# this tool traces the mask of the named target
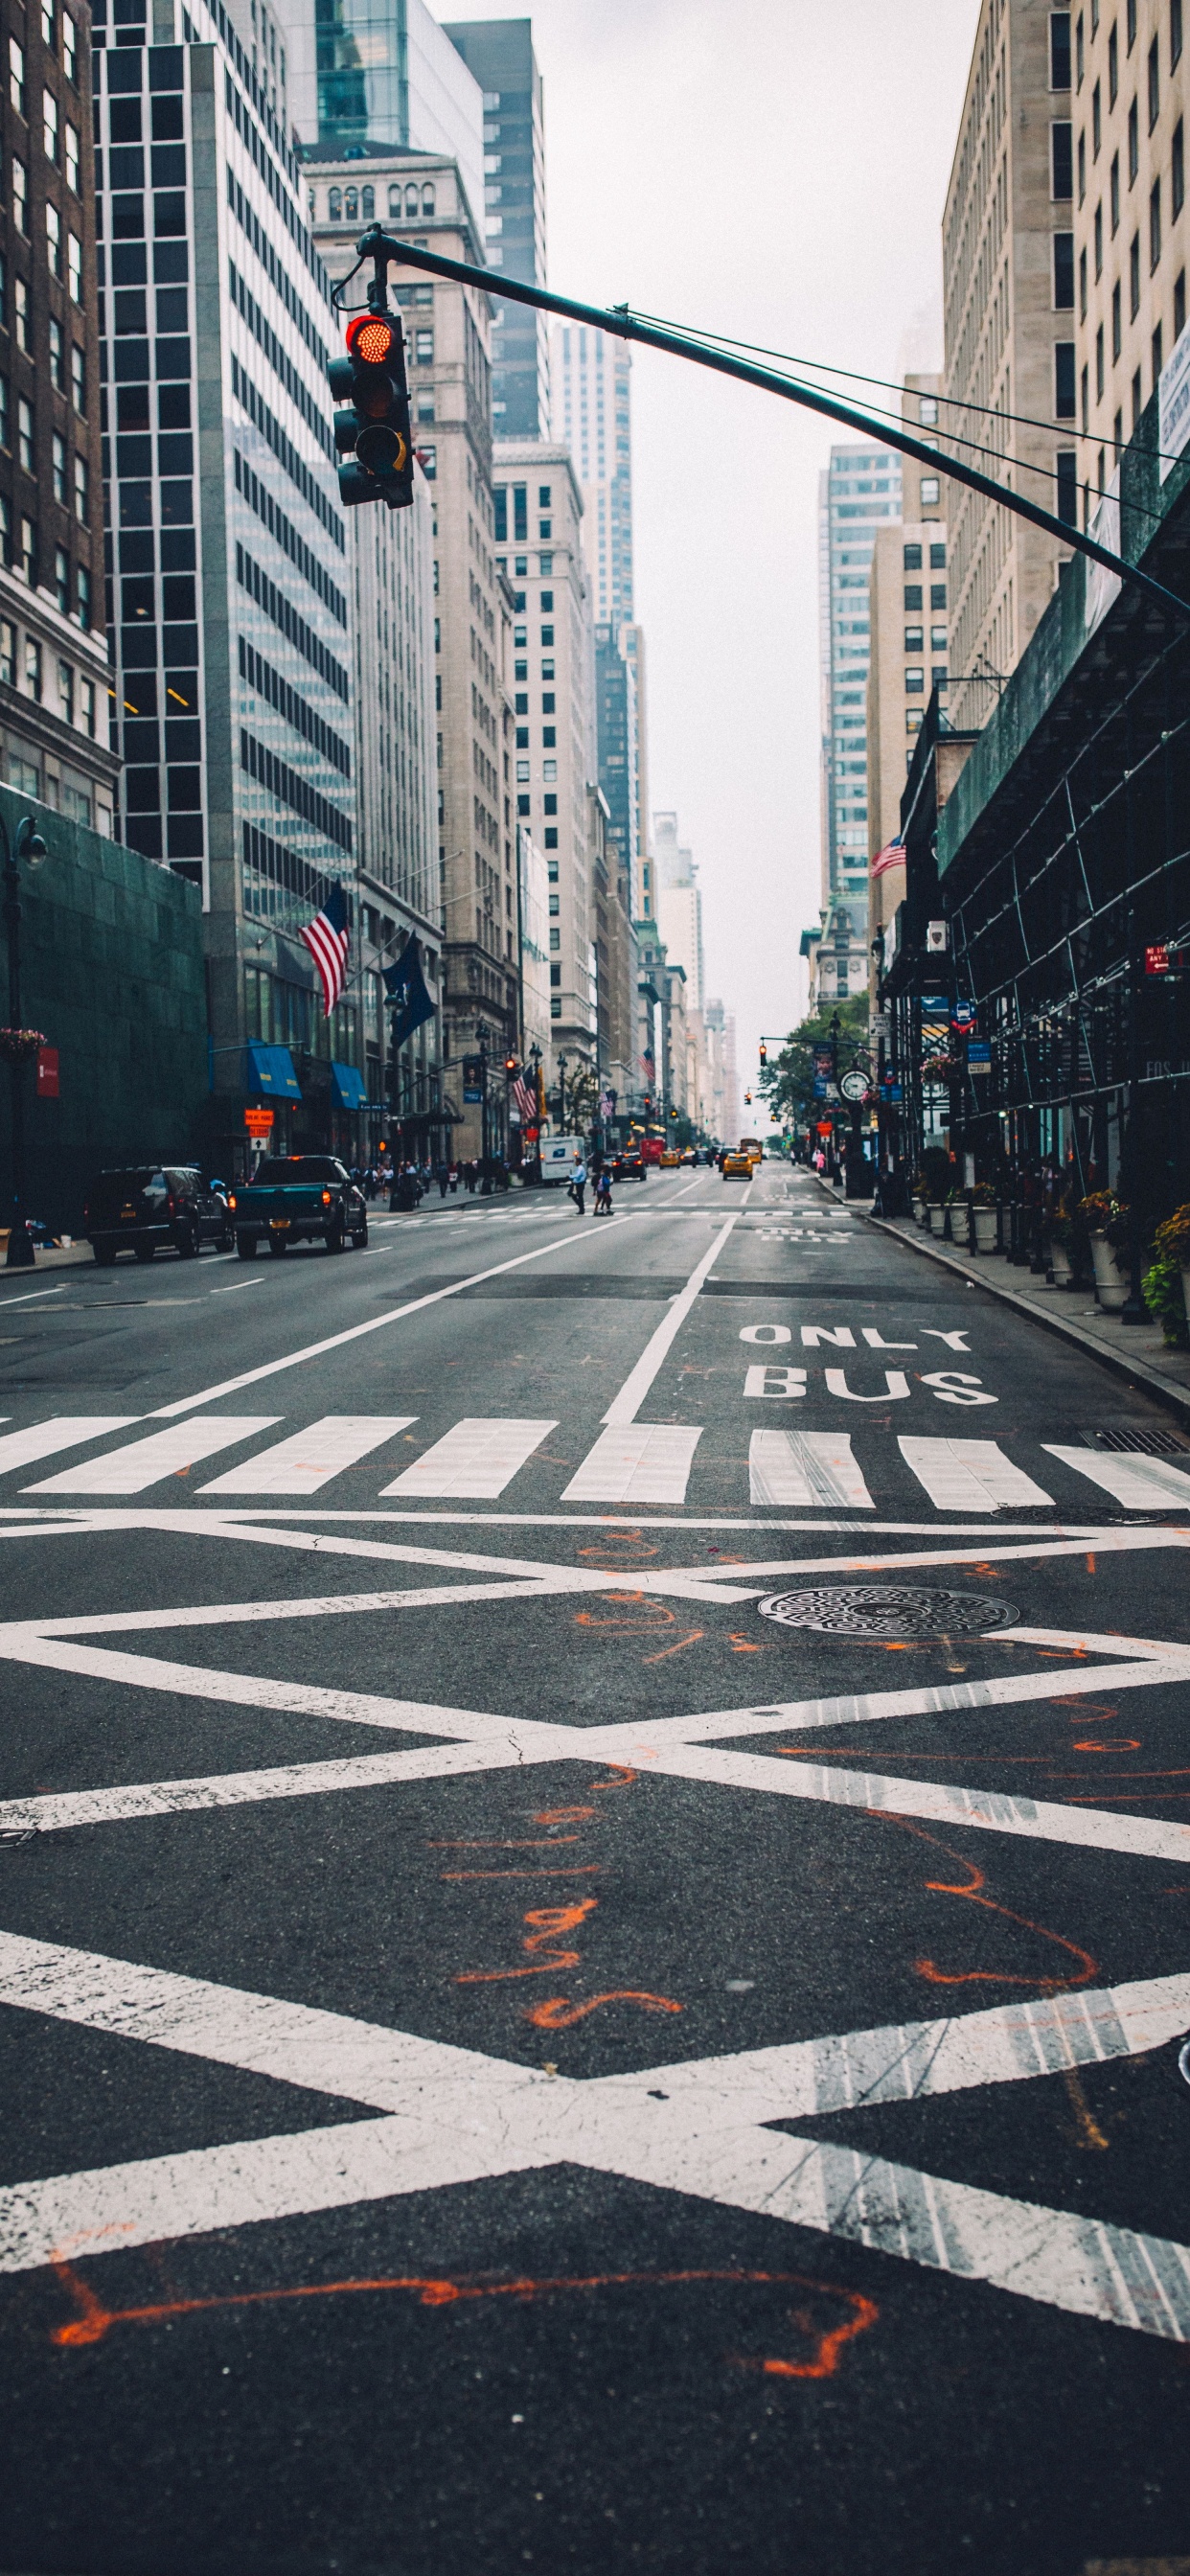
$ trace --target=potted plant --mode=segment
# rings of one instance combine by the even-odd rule
[[[930,1146],[925,1149],[922,1159],[922,1178],[926,1220],[932,1233],[941,1235],[945,1226],[944,1203],[954,1185],[954,1168],[951,1157],[944,1147]]]
[[[1190,1331],[1187,1320],[1190,1315],[1190,1201],[1179,1208],[1157,1228],[1153,1245],[1153,1261],[1142,1282],[1142,1292],[1148,1309],[1160,1323],[1166,1346],[1178,1348],[1190,1347]]]
[[[43,1033],[37,1029],[0,1026],[0,1057],[11,1062],[22,1062],[34,1057],[47,1042]]]
[[[997,1218],[995,1194],[990,1184],[980,1181],[971,1194],[973,1204],[974,1248],[977,1253],[994,1252],[996,1248]]]
[[[1090,1247],[1097,1298],[1106,1313],[1119,1312],[1127,1299],[1128,1283],[1120,1268],[1116,1254],[1126,1246],[1128,1235],[1128,1209],[1110,1192],[1096,1192],[1083,1198],[1078,1209]]]

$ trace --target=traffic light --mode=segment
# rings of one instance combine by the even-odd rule
[[[505,1060],[505,1070],[506,1076],[510,1081],[517,1073],[517,1058],[512,1054],[508,1054]]]
[[[366,312],[353,315],[346,332],[347,356],[330,362],[327,375],[332,393],[348,406],[335,412],[335,444],[340,454],[338,477],[341,500],[349,506],[383,499],[391,509],[412,505],[414,497],[411,419],[401,321],[395,314]]]
[[[762,1069],[767,1065],[767,1049],[766,1042],[762,1039],[759,1044],[759,1062]]]
[[[745,1105],[752,1105],[752,1094],[751,1090],[746,1090],[744,1095],[745,1101]]]

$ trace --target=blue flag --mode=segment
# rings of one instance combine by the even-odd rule
[[[409,1036],[427,1020],[433,1017],[435,1008],[424,979],[419,942],[415,934],[409,941],[399,960],[384,971],[383,978],[389,1005],[395,1009],[390,1034],[390,1050],[395,1053]]]

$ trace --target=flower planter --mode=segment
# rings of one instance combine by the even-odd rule
[[[1095,1284],[1098,1301],[1104,1311],[1118,1313],[1124,1306],[1128,1292],[1128,1281],[1119,1268],[1116,1253],[1104,1234],[1092,1234],[1090,1240]]]
[[[939,1237],[943,1236],[945,1221],[945,1208],[942,1204],[931,1203],[927,1209],[929,1229],[933,1236]]]
[[[994,1206],[977,1205],[974,1209],[975,1248],[977,1253],[989,1253],[996,1251],[997,1211]]]
[[[1049,1246],[1050,1264],[1054,1286],[1067,1287],[1073,1283],[1074,1274],[1067,1246],[1061,1242],[1052,1239]]]
[[[920,1225],[925,1222],[925,1215],[926,1203],[920,1196],[914,1196],[911,1203],[914,1221]]]

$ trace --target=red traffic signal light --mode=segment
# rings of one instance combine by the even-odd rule
[[[759,1061],[762,1068],[766,1066],[767,1062],[767,1047],[765,1042],[762,1038],[759,1045]]]
[[[505,1073],[510,1078],[516,1074],[517,1068],[517,1060],[514,1054],[509,1054],[505,1060]]]
[[[347,356],[329,364],[328,379],[332,392],[350,406],[335,412],[334,441],[342,459],[338,471],[341,500],[348,505],[383,499],[392,507],[409,506],[413,500],[412,434],[401,322],[396,316],[364,311],[352,317],[345,333]]]

